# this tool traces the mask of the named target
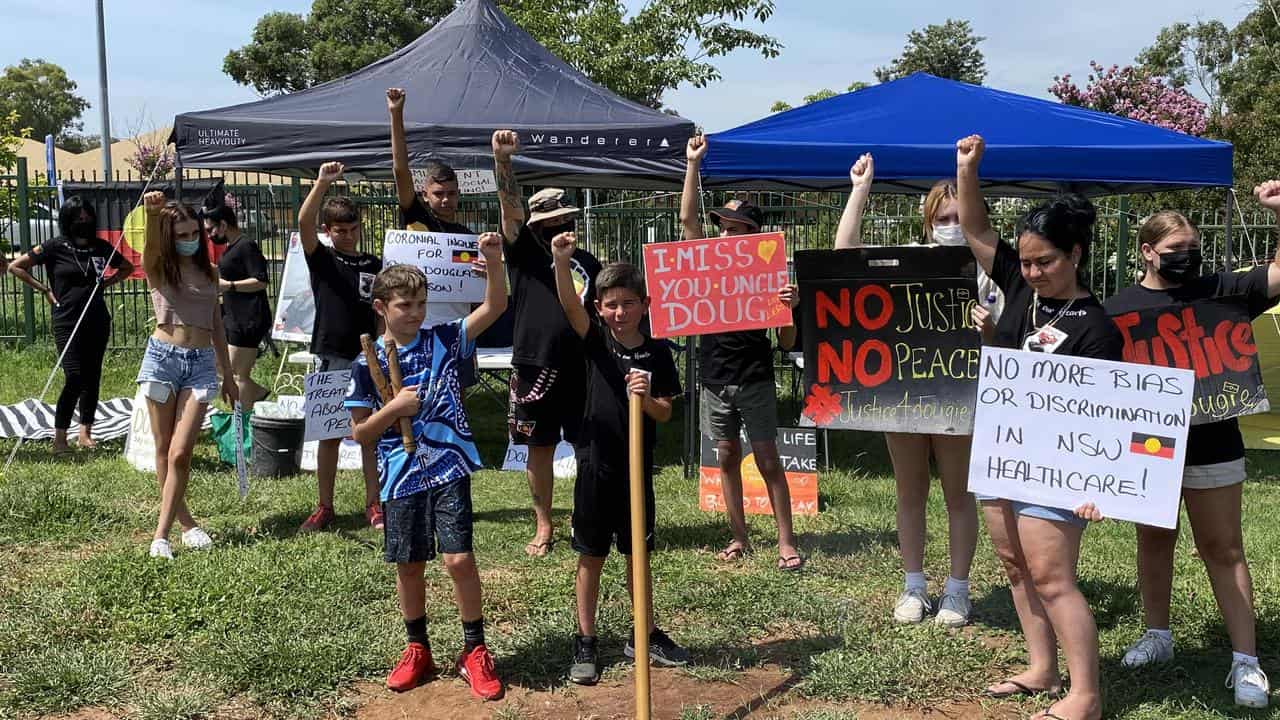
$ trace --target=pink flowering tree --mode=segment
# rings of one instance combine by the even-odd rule
[[[1056,76],[1049,91],[1065,104],[1089,108],[1140,121],[1195,136],[1204,135],[1208,122],[1207,105],[1183,89],[1171,86],[1161,78],[1150,75],[1132,66],[1121,67],[1116,65],[1106,68],[1091,60],[1092,71],[1083,90],[1074,83],[1070,75]]]
[[[173,154],[167,144],[150,142],[134,139],[135,151],[126,158],[126,162],[144,178],[151,178],[154,171],[156,179],[164,177],[174,168]]]

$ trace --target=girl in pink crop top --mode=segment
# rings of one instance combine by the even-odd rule
[[[181,525],[183,546],[194,549],[207,548],[213,540],[195,524],[184,499],[190,471],[190,457],[200,432],[200,423],[188,419],[202,417],[217,393],[230,405],[235,405],[239,395],[231,374],[227,345],[218,304],[218,275],[208,256],[202,226],[190,206],[166,200],[162,192],[148,192],[144,197],[147,219],[143,264],[149,284],[157,325],[144,354],[137,381],[147,400],[157,457],[156,468],[162,491],[161,507],[149,555],[154,558],[173,559],[168,537],[175,521]]]

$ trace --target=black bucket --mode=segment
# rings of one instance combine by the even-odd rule
[[[299,470],[299,461],[305,428],[305,420],[301,418],[291,419],[279,419],[254,415],[251,419],[252,432],[251,475],[255,477],[281,477],[297,474]]]

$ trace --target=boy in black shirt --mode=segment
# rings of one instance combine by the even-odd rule
[[[667,345],[644,335],[639,328],[648,306],[643,276],[637,267],[622,263],[609,264],[598,273],[596,309],[606,329],[591,320],[576,286],[571,267],[576,241],[573,232],[557,234],[552,241],[558,298],[570,327],[582,339],[588,367],[587,400],[582,434],[577,444],[578,473],[575,484],[572,528],[573,546],[579,555],[576,583],[579,634],[575,636],[575,654],[568,678],[578,684],[594,684],[599,678],[595,623],[601,573],[612,543],[624,556],[631,553],[629,474],[628,398],[633,393],[643,397],[646,524],[646,546],[652,552],[654,533],[653,451],[657,422],[668,422],[672,413],[671,398],[681,393],[678,373]],[[688,663],[688,653],[657,628],[651,615],[648,620],[651,661],[664,666],[679,666]],[[628,588],[634,592],[631,563],[626,564]],[[629,657],[635,657],[631,640],[623,651]]]
[[[361,334],[377,332],[372,302],[372,283],[382,266],[381,258],[357,250],[361,235],[360,214],[353,201],[345,197],[323,199],[330,185],[341,177],[344,167],[341,162],[328,162],[321,166],[318,176],[299,213],[299,233],[307,263],[316,306],[315,321],[312,333],[311,351],[316,357],[316,372],[347,370],[361,351],[359,340]],[[301,526],[302,532],[326,528],[334,518],[333,501],[335,479],[341,439],[321,440],[317,450],[318,507]],[[366,499],[366,516],[372,527],[383,528],[378,473],[372,446],[361,446]],[[316,230],[316,215],[323,215],[321,229],[332,239],[332,248],[319,242]]]
[[[582,422],[585,383],[582,341],[567,322],[557,297],[556,280],[552,270],[551,237],[574,230],[574,219],[580,210],[564,201],[562,189],[545,188],[529,198],[527,224],[519,187],[516,183],[510,159],[519,146],[515,131],[501,130],[493,134],[496,179],[499,191],[506,258],[514,302],[513,365],[508,421],[512,442],[528,445],[527,475],[531,490],[537,526],[533,540],[525,546],[527,555],[544,557],[554,544],[551,517],[554,449],[562,437],[568,442],[577,443]],[[579,248],[572,252],[568,265],[580,302],[588,306],[594,297],[593,283],[601,264],[589,253]]]

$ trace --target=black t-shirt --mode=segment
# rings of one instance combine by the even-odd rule
[[[741,385],[762,381],[772,382],[774,378],[772,355],[772,345],[767,329],[705,335],[700,338],[699,349],[700,379],[704,385]]]
[[[224,325],[228,328],[249,330],[269,327],[272,321],[267,293],[265,289],[249,293],[233,290],[222,293],[222,309]],[[258,244],[253,240],[243,235],[229,246],[218,260],[218,267],[221,278],[228,281],[238,281],[256,279],[266,283],[269,277],[265,259]]]
[[[475,234],[468,226],[459,223],[442,220],[432,212],[419,196],[415,194],[412,205],[408,208],[399,207],[400,226],[407,230],[468,235]]]
[[[994,346],[1022,350],[1025,342],[1031,339],[1030,350],[1040,348],[1038,336],[1041,328],[1052,322],[1052,328],[1067,335],[1058,346],[1046,351],[1062,355],[1121,361],[1123,353],[1123,338],[1095,296],[1070,300],[1039,298],[1037,304],[1033,288],[1023,279],[1018,253],[1004,241],[998,241],[990,276],[1005,294],[1006,302],[1003,313],[996,326]]]
[[[53,324],[75,323],[92,295],[91,305],[85,316],[86,321],[109,322],[110,316],[101,290],[93,292],[99,278],[107,267],[119,268],[125,258],[119,253],[114,253],[111,245],[97,237],[82,247],[65,238],[57,238],[31,249],[29,254],[33,265],[44,266],[48,284],[59,304],[50,310]]]
[[[311,347],[312,354],[326,354],[353,359],[361,353],[360,334],[376,332],[375,314],[372,307],[372,290],[374,277],[381,270],[382,262],[380,258],[366,253],[344,254],[318,243],[315,250],[306,256],[316,308]]]
[[[592,322],[583,343],[589,374],[583,428],[578,445],[581,450],[589,449],[599,461],[607,464],[613,461],[615,467],[627,465],[629,396],[626,387],[626,375],[632,368],[651,372],[650,396],[656,398],[673,397],[682,393],[678,373],[667,343],[647,337],[638,347],[627,348],[613,338],[611,332],[596,322]],[[644,440],[646,467],[651,467],[653,450],[656,439],[656,422],[646,415],[644,423]]]
[[[1164,290],[1154,290],[1138,285],[1128,286],[1107,300],[1105,306],[1109,315],[1115,316],[1134,311],[1211,299],[1238,305],[1252,320],[1276,304],[1277,299],[1269,297],[1268,282],[1269,263],[1243,273],[1226,272],[1201,276],[1181,287]],[[1237,417],[1221,421],[1190,426],[1188,433],[1186,462],[1188,466],[1216,464],[1244,458],[1244,446]]]
[[[513,363],[558,369],[562,372],[580,372],[582,342],[568,322],[558,299],[551,253],[540,239],[525,225],[516,242],[507,244],[505,251],[514,302]],[[599,260],[579,247],[571,258],[571,271],[579,297],[590,314],[594,314],[594,281],[601,268]]]

